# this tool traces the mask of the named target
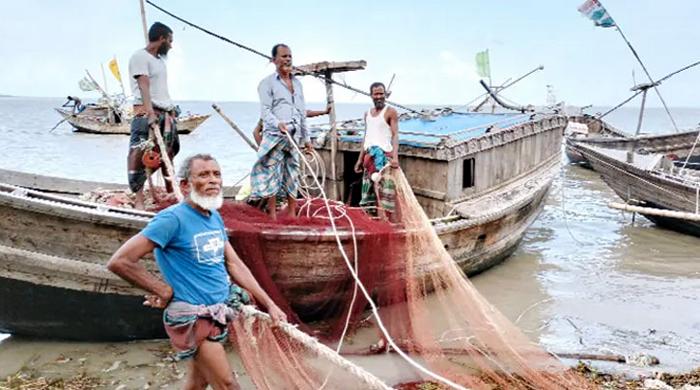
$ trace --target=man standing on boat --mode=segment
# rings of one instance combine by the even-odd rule
[[[149,292],[143,305],[166,309],[163,318],[166,331],[180,358],[192,358],[185,389],[204,389],[208,384],[217,389],[233,389],[238,388],[222,344],[227,338],[227,319],[222,314],[226,309],[249,301],[248,292],[252,293],[256,301],[265,306],[275,323],[286,320],[285,315],[262,289],[229,243],[222,219],[217,210],[222,204],[222,180],[219,165],[211,155],[198,154],[185,159],[179,173],[180,187],[186,199],[158,213],[141,232],[124,243],[110,259],[107,268],[124,279]],[[154,251],[156,261],[165,281],[161,280],[149,272],[140,261],[142,257]]]
[[[386,106],[386,89],[383,83],[376,82],[370,85],[370,92],[374,105],[364,116],[366,126],[362,149],[354,169],[356,173],[363,173],[360,206],[365,207],[377,207],[378,215],[384,219],[392,219],[395,209],[395,185],[391,179],[382,177],[382,171],[388,164],[393,168],[399,168],[398,153],[398,112],[393,108]]]
[[[173,42],[173,34],[171,28],[157,21],[150,28],[148,34],[149,42],[146,47],[135,52],[129,62],[129,76],[131,88],[134,98],[134,117],[131,123],[130,149],[127,160],[129,185],[131,190],[135,195],[135,208],[144,209],[144,198],[143,189],[147,176],[143,160],[144,151],[154,146],[149,144],[149,130],[152,124],[157,124],[163,136],[167,151],[171,158],[175,156],[179,150],[179,142],[175,122],[179,109],[173,103],[168,92],[166,59]]]
[[[261,144],[263,136],[263,120],[260,118],[253,131],[253,136],[255,141],[258,146]],[[323,115],[328,115],[332,111],[332,107],[329,103],[325,110],[306,110],[306,118],[311,118]]]
[[[272,61],[276,67],[276,72],[261,81],[258,88],[261,105],[261,117],[263,121],[262,141],[258,151],[258,160],[252,168],[251,177],[252,192],[251,199],[263,199],[268,213],[272,218],[276,218],[277,197],[286,197],[288,216],[296,216],[296,200],[299,183],[300,155],[290,142],[288,135],[298,144],[303,144],[308,151],[312,150],[310,139],[306,124],[306,112],[302,84],[292,73],[292,52],[286,44],[277,44],[272,49]]]

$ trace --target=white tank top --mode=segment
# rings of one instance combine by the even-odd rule
[[[387,109],[386,105],[375,118],[371,113],[371,108],[366,114],[366,132],[363,149],[366,150],[372,146],[377,146],[386,152],[393,152],[391,128],[385,119],[385,113]]]

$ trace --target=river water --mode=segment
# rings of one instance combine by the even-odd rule
[[[687,370],[700,364],[700,239],[656,227],[640,216],[633,222],[631,216],[605,207],[616,196],[593,172],[565,164],[554,183],[544,211],[526,234],[518,250],[506,262],[473,278],[474,284],[490,301],[538,342],[552,351],[624,354],[646,353],[659,357],[662,365],[654,370]],[[0,168],[90,180],[125,183],[125,157],[128,137],[74,134],[66,123],[49,133],[60,117],[51,109],[64,101],[57,98],[0,98]],[[94,344],[39,341],[0,335],[0,377],[10,374],[21,367],[43,361],[44,372],[55,366],[55,359],[77,352],[96,355],[102,348],[123,350],[122,355],[136,354],[132,360],[142,358],[133,350],[152,349],[150,343]],[[256,156],[223,121],[215,114],[193,134],[182,137],[181,157],[196,152],[210,152],[221,161],[225,184],[232,184],[248,172]],[[220,103],[220,107],[243,129],[252,129],[258,117],[257,103]],[[672,130],[662,109],[648,109],[642,131],[652,133],[667,132]],[[629,131],[635,127],[638,114],[635,109],[624,108],[608,117],[613,125]],[[680,128],[693,128],[700,119],[700,109],[680,108],[672,110]],[[355,104],[341,104],[337,107],[339,119],[359,117],[366,106]],[[183,111],[212,112],[208,102],[182,102]],[[631,366],[618,366],[613,369],[635,371]],[[310,108],[322,108],[320,103]],[[594,107],[592,112],[604,110]]]

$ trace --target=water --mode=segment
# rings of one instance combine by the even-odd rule
[[[642,352],[657,356],[663,363],[657,370],[687,370],[700,364],[700,239],[657,228],[640,216],[633,225],[630,216],[606,207],[607,202],[616,198],[595,173],[567,165],[556,180],[544,211],[527,233],[515,254],[501,265],[473,278],[473,282],[484,295],[533,338],[550,350],[561,352],[613,353],[627,355]],[[66,123],[49,132],[59,118],[51,109],[63,103],[61,98],[0,98],[0,168],[90,180],[125,183],[125,157],[128,137],[74,134]],[[248,172],[256,156],[249,147],[215,114],[193,134],[182,137],[182,156],[197,152],[210,152],[221,161],[225,184],[232,184]],[[0,375],[6,375],[17,369],[18,356],[29,359],[38,354],[59,354],[75,350],[100,350],[102,344],[58,343],[10,338],[0,344]],[[258,117],[258,105],[254,103],[220,103],[221,108],[244,130],[252,129]],[[652,133],[669,132],[672,128],[663,109],[648,109],[642,131]],[[613,125],[630,132],[635,128],[638,112],[632,108],[625,108],[608,116]],[[693,128],[700,120],[700,109],[673,109],[679,128]],[[355,104],[339,104],[338,118],[358,118],[368,106]],[[183,102],[183,111],[212,112],[208,102]],[[618,366],[612,368],[630,370],[629,366]],[[590,113],[606,109],[594,107]],[[130,343],[118,347],[128,349]]]

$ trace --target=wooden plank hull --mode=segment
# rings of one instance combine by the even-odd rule
[[[76,115],[66,110],[56,109],[59,114],[69,123],[73,126],[76,132],[80,132],[96,134],[130,135],[130,121],[125,121],[120,123],[112,124],[108,123],[101,118],[81,115],[79,114]],[[210,113],[205,115],[189,115],[178,118],[177,129],[179,134],[189,134],[210,117]]]
[[[148,217],[126,212],[100,210],[100,206],[64,205],[57,197],[47,196],[32,202],[0,193],[0,292],[6,298],[0,306],[0,331],[21,335],[80,340],[123,340],[159,337],[163,335],[159,311],[147,310],[140,305],[143,292],[129,286],[106,270],[105,265],[112,253],[127,239],[147,223]],[[293,229],[263,231],[262,236],[269,270],[275,282],[297,311],[310,312],[322,302],[341,298],[330,296],[323,289],[325,283],[345,283],[349,276],[331,232],[313,234]],[[448,251],[467,274],[478,273],[502,261],[515,250],[525,230],[534,220],[543,206],[551,181],[551,177],[534,190],[532,197],[514,206],[515,211],[483,218],[475,223],[464,219],[437,223],[435,228]],[[349,232],[341,232],[345,247],[352,256],[352,247]],[[157,272],[154,262],[146,261],[147,268]],[[71,302],[71,307],[63,310],[67,302]],[[21,291],[33,291],[29,296]],[[29,302],[37,302],[36,309]]]
[[[600,174],[604,182],[624,201],[653,208],[696,213],[699,192],[691,185],[672,180],[627,162],[621,157],[626,151],[619,151],[620,156],[616,156],[609,151],[603,149],[587,146],[582,146],[581,151],[586,156],[594,170]],[[691,235],[700,236],[700,224],[693,221],[643,214],[648,219],[660,226]]]
[[[52,176],[8,170],[0,168],[0,182],[43,192],[75,196],[84,194],[97,189],[112,190],[119,190],[128,191],[128,185],[124,184],[100,182],[83,180],[70,179]],[[236,186],[223,186],[224,198],[234,198],[240,188]]]
[[[3,298],[0,302],[0,310],[3,314],[0,326],[0,331],[18,334],[29,337],[74,340],[97,340],[114,341],[138,339],[164,338],[165,334],[162,322],[162,311],[142,306],[143,295],[133,295],[109,294],[52,287],[39,283],[31,283],[12,278],[0,277],[0,294]]]
[[[156,325],[144,326],[142,332],[119,333],[120,321],[140,321],[151,314],[139,312],[142,292],[130,286],[106,270],[105,264],[116,249],[127,239],[144,227],[153,214],[107,207],[0,184],[0,282],[18,281],[23,289],[37,287],[35,299],[53,303],[51,316],[42,311],[31,311],[31,302],[15,294],[0,311],[0,331],[19,334],[81,339],[132,339],[156,337]],[[467,275],[481,272],[502,261],[515,250],[525,231],[542,209],[552,181],[559,169],[561,140],[566,119],[558,116],[539,116],[510,127],[495,127],[477,136],[460,138],[429,148],[407,145],[400,147],[401,164],[421,205],[432,220],[434,229],[452,257]],[[342,291],[328,291],[325,287],[341,285],[349,281],[349,274],[339,252],[333,232],[301,227],[277,227],[273,230],[264,227],[259,235],[271,277],[295,309],[303,315],[310,313],[323,302],[341,299]],[[114,300],[123,307],[110,309],[117,313],[128,313],[116,318],[99,310],[102,296],[83,294],[84,299],[93,301],[68,314],[60,311],[64,299],[73,299],[84,293],[126,296],[125,300]],[[348,175],[355,160],[359,144],[345,141],[339,143],[338,170],[333,176],[343,193],[342,185],[351,183],[354,178]],[[342,244],[352,257],[352,237],[349,231],[340,231]],[[155,262],[145,261],[146,268],[156,271]],[[403,234],[399,230],[395,239],[400,241]],[[98,320],[81,323],[83,318]],[[361,243],[365,236],[359,233],[358,239]],[[57,318],[56,323],[47,322],[51,318]]]

